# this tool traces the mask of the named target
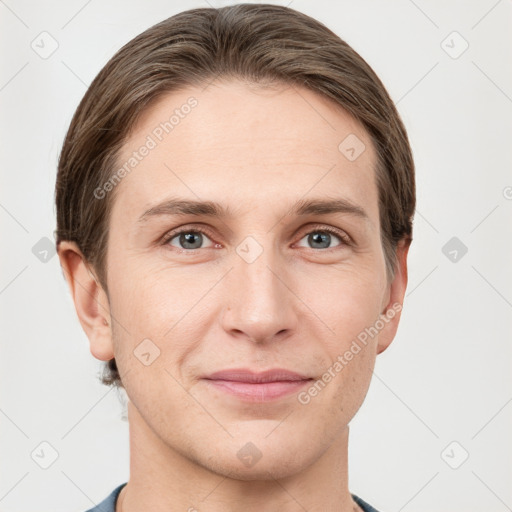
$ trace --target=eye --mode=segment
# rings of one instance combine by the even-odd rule
[[[197,229],[183,229],[178,231],[174,231],[166,235],[162,243],[165,245],[170,245],[179,249],[186,250],[192,250],[204,248],[203,243],[207,239],[211,245],[207,247],[214,247],[214,244],[203,230]]]
[[[317,249],[329,249],[340,246],[350,245],[350,240],[347,235],[334,229],[324,227],[309,232],[306,236],[301,239],[301,241],[305,239],[308,244],[312,244],[310,248]],[[333,239],[339,243],[332,245]]]
[[[164,236],[162,243],[164,245],[169,245],[181,251],[190,251],[207,248],[212,248],[219,245],[211,241],[209,233],[202,229],[194,228],[193,229],[185,227],[171,232]],[[305,247],[300,243],[305,239],[310,248],[315,249],[331,249],[344,246],[351,245],[351,240],[349,236],[343,232],[330,227],[322,227],[309,231],[299,242],[299,246]],[[204,245],[206,241],[209,245]]]

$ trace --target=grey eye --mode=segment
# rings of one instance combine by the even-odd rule
[[[316,249],[327,249],[341,244],[341,239],[339,236],[329,232],[320,230],[316,230],[306,235],[301,241],[307,239],[308,247]],[[338,244],[331,245],[333,238],[338,240]]]
[[[176,233],[168,242],[169,244],[180,249],[188,249],[192,250],[202,248],[203,242],[210,239],[206,235],[198,231],[189,230]],[[173,243],[176,239],[178,243]]]

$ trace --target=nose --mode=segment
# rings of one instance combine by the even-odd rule
[[[247,258],[242,249],[240,253],[234,254],[234,267],[226,277],[226,301],[223,313],[222,322],[224,330],[233,336],[256,343],[268,343],[273,341],[282,340],[292,335],[297,329],[297,313],[298,301],[293,292],[293,287],[290,281],[290,273],[286,271],[284,262],[272,248],[259,249],[260,253],[253,262],[251,257]],[[249,248],[253,252],[257,250],[253,245]]]

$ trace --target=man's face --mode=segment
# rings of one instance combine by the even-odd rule
[[[365,398],[376,356],[392,339],[399,314],[357,350],[349,361],[344,356],[363,331],[373,326],[392,301],[381,243],[377,191],[374,174],[376,156],[369,136],[354,119],[317,95],[303,88],[255,89],[237,82],[213,83],[204,90],[191,88],[167,95],[143,115],[118,158],[121,167],[143,144],[150,148],[118,186],[109,229],[107,269],[114,352],[126,391],[140,418],[163,449],[175,451],[206,468],[243,479],[257,478],[270,472],[276,478],[295,473],[318,459],[342,434]],[[217,203],[226,213],[219,217],[201,213],[143,213],[170,200]],[[340,201],[358,207],[360,211],[295,212],[298,201]],[[259,383],[258,373],[277,369],[294,372],[296,381],[289,374],[270,375],[271,382]],[[167,132],[161,127],[177,109],[179,118]],[[181,108],[191,96],[198,102],[191,108]],[[318,379],[316,391],[309,391]]]

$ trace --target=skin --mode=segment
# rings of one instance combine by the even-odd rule
[[[296,392],[272,402],[249,403],[212,387],[200,377],[226,368],[285,368],[318,380],[349,347],[355,338],[395,304],[402,304],[407,284],[407,244],[399,244],[396,276],[388,283],[381,243],[377,190],[374,173],[376,155],[368,134],[349,114],[310,90],[294,87],[257,88],[235,81],[216,81],[204,90],[192,87],[166,95],[143,114],[119,156],[120,165],[145,141],[148,134],[193,95],[199,104],[119,183],[110,223],[107,261],[108,297],[74,243],[62,242],[58,252],[82,326],[89,339],[92,356],[105,361],[115,356],[127,394],[130,435],[130,478],[118,501],[116,510],[217,511],[346,511],[359,510],[349,494],[347,459],[349,424],[367,393],[377,354],[386,349],[396,335],[400,312],[306,405],[299,403]],[[234,217],[160,216],[137,222],[144,211],[169,197],[216,201],[237,213]],[[293,203],[299,199],[343,197],[365,210],[368,221],[346,213],[298,216],[288,214]],[[209,229],[191,250],[176,237],[164,244],[161,237],[179,227]],[[356,134],[367,148],[355,161],[349,161],[337,148],[348,134]],[[148,367],[133,354],[143,339],[150,339],[161,353]],[[263,248],[258,258],[250,264],[237,253],[237,247],[249,235]],[[334,234],[325,244],[313,245],[308,235],[329,226],[352,238],[349,246]],[[236,453],[249,442],[256,446],[262,457],[250,468],[243,464]]]

